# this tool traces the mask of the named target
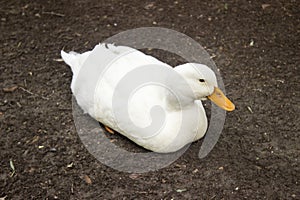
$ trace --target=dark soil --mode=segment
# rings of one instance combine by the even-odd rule
[[[0,199],[54,199],[300,199],[300,160],[299,131],[300,127],[299,106],[299,51],[300,40],[299,27],[300,21],[299,0],[251,1],[219,1],[215,0],[189,1],[164,1],[160,3],[149,1],[104,1],[90,0],[68,1],[0,0],[1,27],[0,40],[1,53],[0,72]],[[148,26],[164,27],[176,30],[190,36],[204,46],[214,59],[222,74],[228,95],[234,102],[237,108],[234,112],[228,113],[223,133],[213,151],[204,159],[197,158],[201,141],[193,144],[183,156],[170,166],[158,171],[141,174],[130,174],[117,171],[98,162],[85,148],[78,136],[73,122],[70,83],[72,74],[69,68],[63,63],[59,61],[61,49],[83,52],[89,50],[98,43],[115,34],[128,29]]]

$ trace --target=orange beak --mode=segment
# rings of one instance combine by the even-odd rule
[[[208,98],[209,99],[213,102],[218,106],[223,109],[227,111],[233,111],[235,109],[235,105],[230,101],[218,87],[215,87],[214,90],[213,94],[209,95]]]

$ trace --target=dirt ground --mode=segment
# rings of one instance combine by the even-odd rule
[[[170,199],[300,199],[300,160],[299,131],[300,127],[299,106],[299,53],[300,37],[299,33],[300,15],[299,0],[250,1],[218,0],[186,1],[125,1],[119,0],[109,1],[85,0],[74,1],[38,0],[0,0],[1,27],[0,38],[1,54],[0,71],[0,199]],[[236,105],[236,110],[228,114],[223,132],[217,144],[211,153],[204,160],[197,157],[201,141],[194,143],[185,154],[169,167],[153,172],[141,174],[132,174],[120,172],[103,165],[88,152],[82,143],[75,129],[72,113],[72,95],[70,89],[71,71],[64,63],[59,61],[61,49],[83,52],[89,50],[96,44],[115,34],[128,29],[148,26],[163,27],[176,30],[190,36],[204,46],[211,55],[221,72],[227,91],[227,95]],[[172,63],[176,59],[169,57],[164,61]],[[115,135],[116,141],[125,139]]]

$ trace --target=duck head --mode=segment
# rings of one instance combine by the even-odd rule
[[[208,99],[210,100],[218,106],[223,109],[227,111],[232,111],[235,109],[235,105],[230,101],[218,87],[215,73],[208,67],[205,65],[200,64],[196,63],[189,63],[177,67],[176,71],[178,71],[185,79],[193,91],[197,99],[203,100]]]

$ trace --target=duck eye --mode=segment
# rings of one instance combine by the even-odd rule
[[[199,79],[199,82],[205,82],[205,80],[203,79]]]

